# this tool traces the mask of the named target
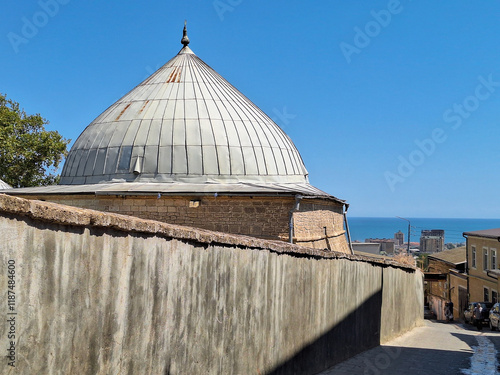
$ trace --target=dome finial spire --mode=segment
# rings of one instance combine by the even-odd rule
[[[185,48],[190,42],[190,41],[187,35],[187,21],[185,20],[183,32],[183,37],[181,41]]]

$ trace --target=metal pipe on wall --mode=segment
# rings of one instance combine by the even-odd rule
[[[467,277],[466,281],[467,283],[467,305],[468,305],[470,301],[470,297],[469,278],[469,259],[468,255],[469,251],[469,245],[468,236],[464,234],[463,235],[463,236],[466,240],[466,259],[465,270]]]
[[[300,207],[300,203],[303,197],[302,195],[296,195],[295,198],[295,204],[293,208],[289,211],[289,243],[293,243],[294,231],[293,214],[298,211]]]
[[[345,211],[343,212],[344,220],[346,231],[348,243],[351,255],[352,254],[354,254],[353,247],[352,249],[352,244],[350,234],[349,227],[347,219],[347,213],[349,206],[348,204],[345,204]]]

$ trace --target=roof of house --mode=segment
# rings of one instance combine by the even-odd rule
[[[428,254],[428,258],[430,258],[446,262],[455,265],[467,262],[466,261],[466,246],[448,250],[447,250],[429,255]]]
[[[467,236],[471,236],[480,237],[500,239],[500,228],[496,228],[494,229],[482,230],[476,231],[466,232],[462,233]]]

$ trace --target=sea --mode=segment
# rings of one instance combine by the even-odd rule
[[[445,231],[445,243],[452,243],[456,244],[465,243],[465,238],[462,236],[463,232],[467,232],[487,229],[500,228],[500,219],[486,219],[438,218],[407,218],[410,222],[410,242],[420,242],[420,235],[422,230],[441,229]],[[401,230],[404,234],[405,242],[407,241],[408,227],[408,222],[404,220],[396,218],[358,217],[348,217],[349,228],[352,241],[358,241],[363,242],[368,238],[386,238],[393,239],[395,233]]]

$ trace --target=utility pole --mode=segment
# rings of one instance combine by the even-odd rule
[[[407,249],[407,253],[409,256],[410,252],[410,230],[411,226],[410,224],[410,220],[397,216],[396,217],[396,218],[404,220],[408,222],[408,233],[407,244],[408,242]]]

